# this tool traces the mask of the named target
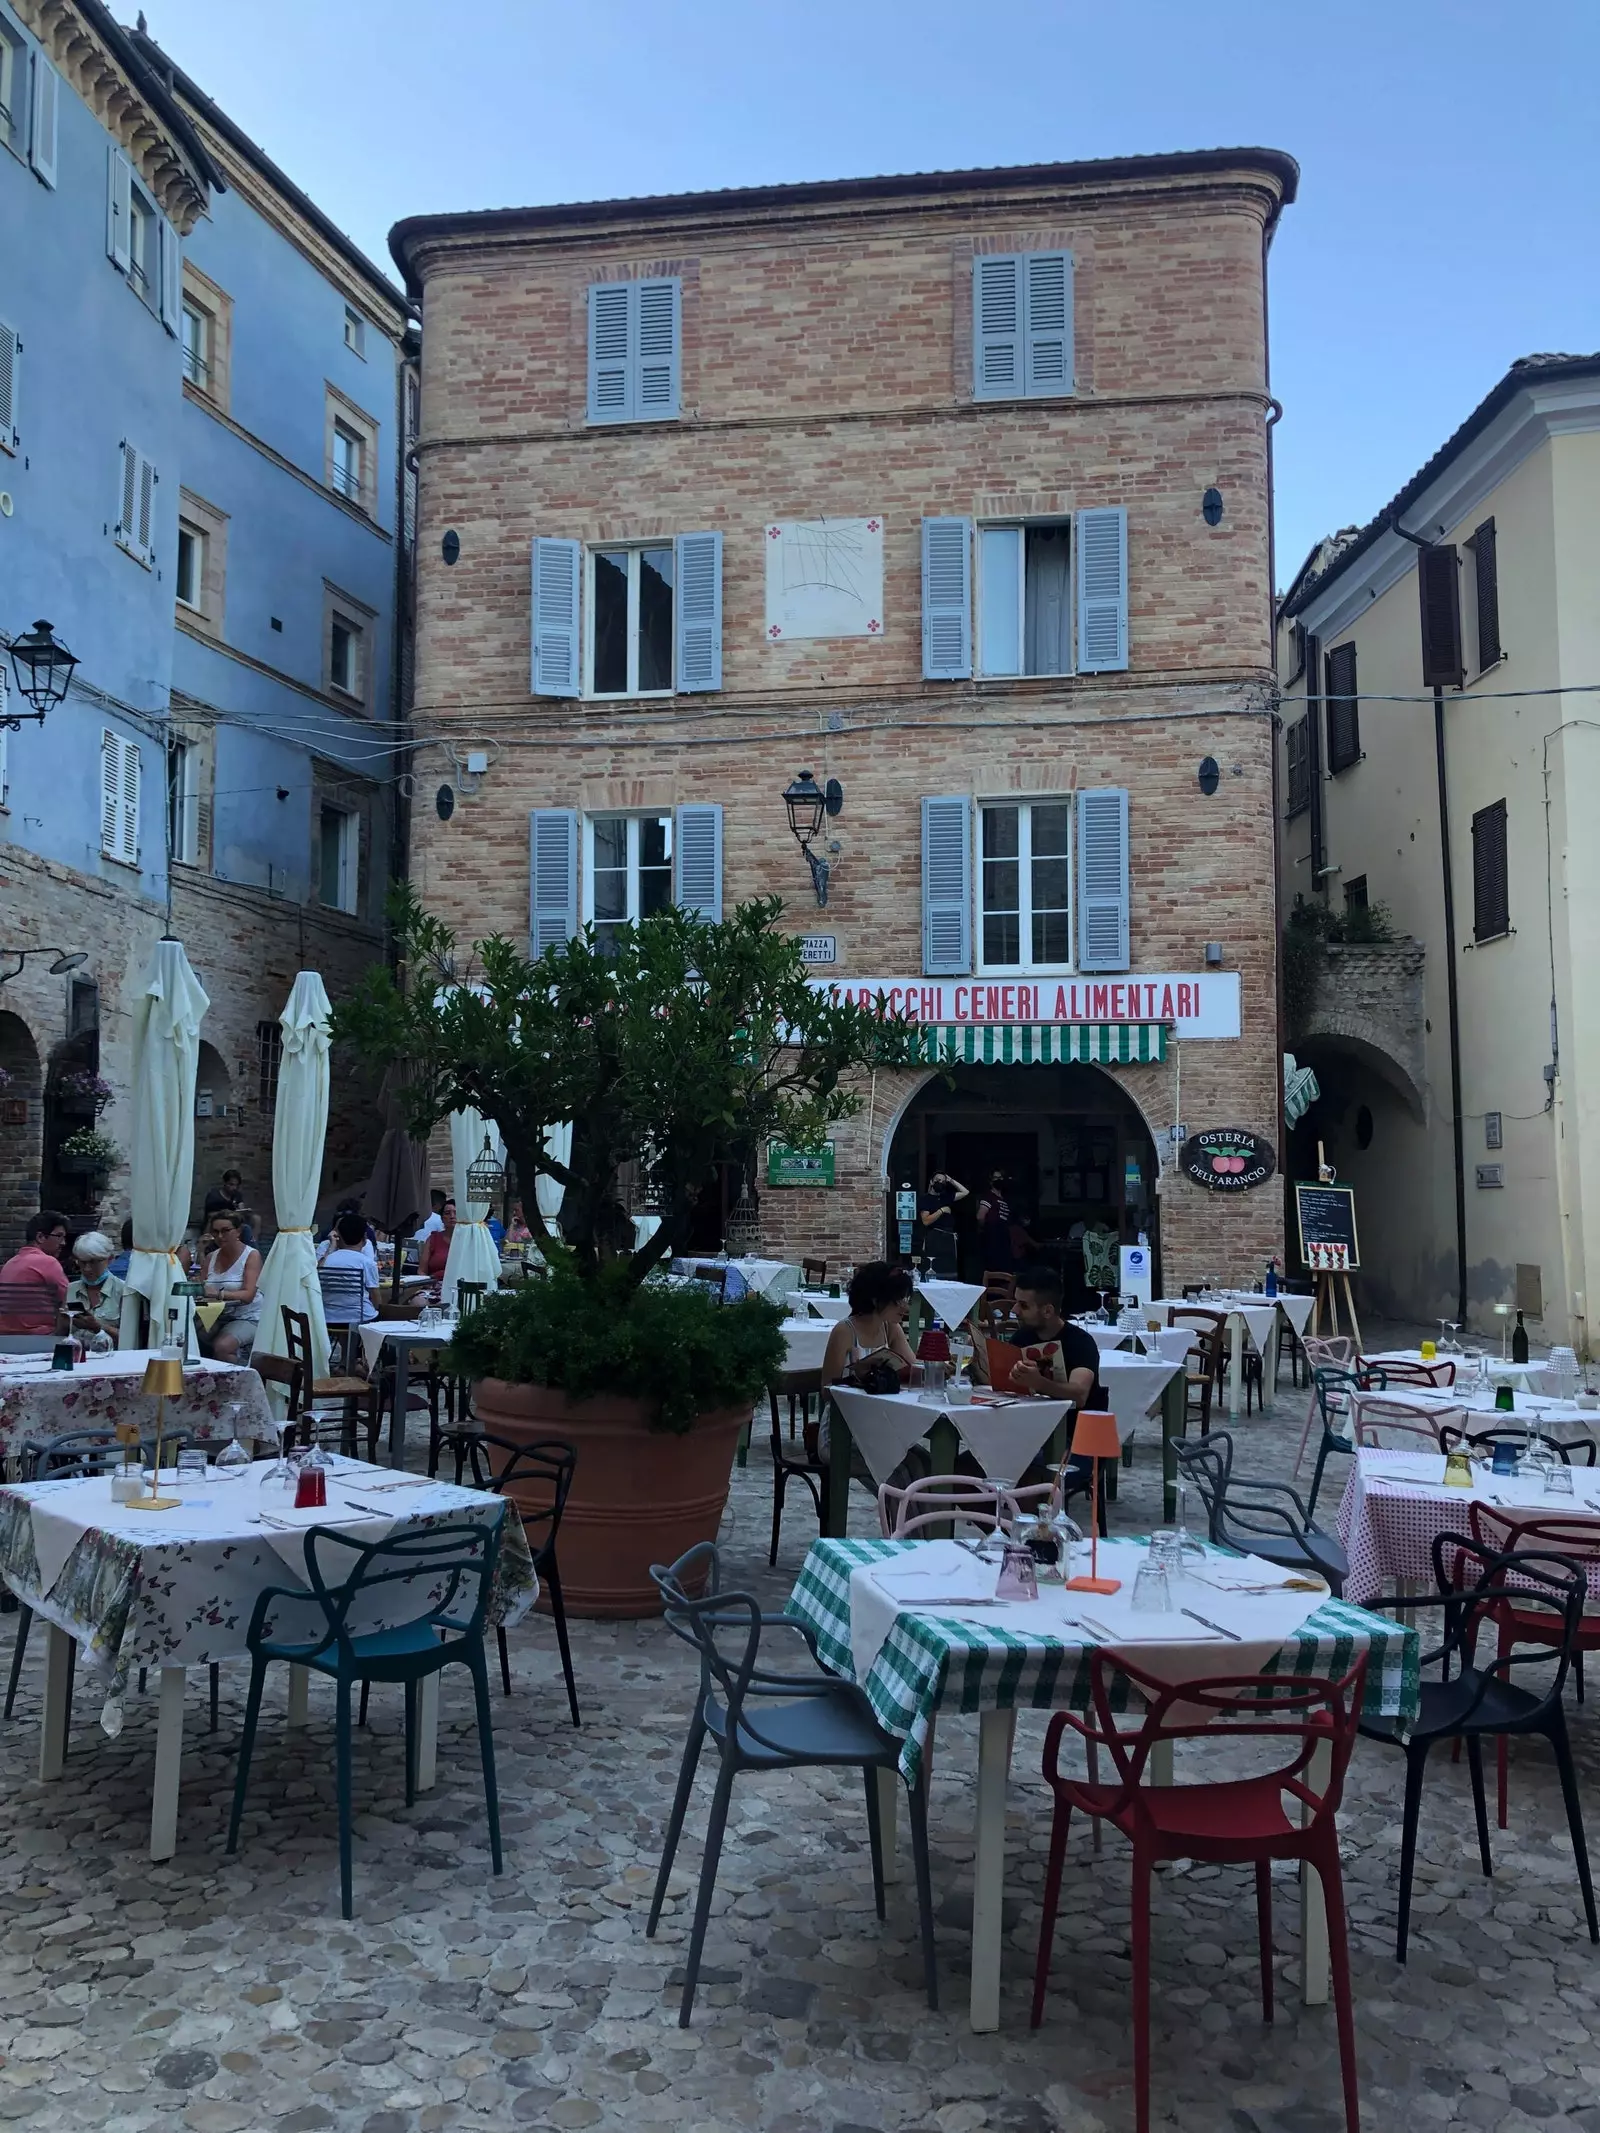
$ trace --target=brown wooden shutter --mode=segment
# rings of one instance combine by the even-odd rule
[[[1356,647],[1352,642],[1335,647],[1325,656],[1325,675],[1327,762],[1330,773],[1337,773],[1355,764],[1361,756],[1357,686]]]
[[[1447,544],[1418,550],[1418,575],[1421,618],[1423,682],[1426,687],[1446,686],[1459,687],[1464,679],[1459,583],[1459,561],[1456,547]]]
[[[1286,729],[1287,799],[1287,815],[1292,818],[1308,809],[1310,794],[1308,747],[1308,720],[1304,717]]]
[[[1491,517],[1476,529],[1471,541],[1475,568],[1477,619],[1477,665],[1480,672],[1495,664],[1502,656],[1499,624],[1497,567],[1495,522]]]
[[[1502,800],[1474,814],[1472,821],[1474,900],[1474,938],[1480,941],[1502,935],[1509,930],[1506,803]]]

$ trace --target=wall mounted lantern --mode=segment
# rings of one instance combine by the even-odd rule
[[[33,719],[42,724],[49,710],[60,704],[65,698],[73,671],[80,662],[54,635],[50,622],[38,619],[31,630],[11,640],[9,650],[17,690],[33,707],[30,712],[0,717],[0,727],[19,732],[24,719]]]
[[[785,789],[783,796],[790,828],[809,866],[818,907],[826,907],[830,869],[828,861],[815,853],[811,847],[826,817],[835,817],[842,811],[843,799],[842,787],[837,779],[829,779],[825,788],[818,785],[811,771],[805,770]]]

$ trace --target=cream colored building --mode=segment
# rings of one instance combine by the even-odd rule
[[[1600,1313],[1600,357],[1534,356],[1518,362],[1377,519],[1321,543],[1279,604],[1280,899],[1287,921],[1298,898],[1326,912],[1333,944],[1286,949],[1286,1043],[1323,1091],[1291,1136],[1290,1176],[1312,1177],[1317,1139],[1356,1194],[1362,1257],[1358,1296],[1369,1308],[1409,1317],[1458,1316],[1461,1299],[1476,1331],[1499,1332],[1496,1303],[1527,1311],[1532,1338],[1588,1345],[1591,1313]],[[1369,945],[1361,912],[1382,905],[1396,938]]]

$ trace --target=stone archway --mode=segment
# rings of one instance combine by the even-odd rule
[[[196,1079],[194,1181],[195,1200],[198,1204],[209,1189],[219,1183],[225,1169],[243,1169],[244,1136],[240,1108],[234,1093],[234,1079],[224,1058],[215,1046],[203,1039],[199,1042]],[[254,1188],[254,1180],[245,1180],[246,1200]]]
[[[15,1013],[0,1010],[0,1162],[0,1247],[8,1253],[19,1244],[26,1221],[40,1206],[43,1136],[43,1071],[38,1047],[26,1023]]]

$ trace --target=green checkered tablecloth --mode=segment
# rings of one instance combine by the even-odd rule
[[[992,1708],[1087,1709],[1089,1701],[1089,1658],[1094,1647],[1010,1634],[1000,1627],[900,1611],[863,1687],[882,1726],[905,1742],[899,1767],[909,1783],[917,1781],[930,1722],[939,1709],[972,1713]],[[1370,1651],[1363,1706],[1366,1716],[1410,1719],[1419,1704],[1418,1632],[1384,1617],[1331,1598],[1315,1610],[1264,1671],[1339,1677],[1351,1667],[1364,1647]],[[914,1549],[918,1542],[820,1540],[812,1545],[785,1611],[812,1631],[823,1662],[845,1679],[854,1679],[850,1634],[850,1578],[855,1568]]]

